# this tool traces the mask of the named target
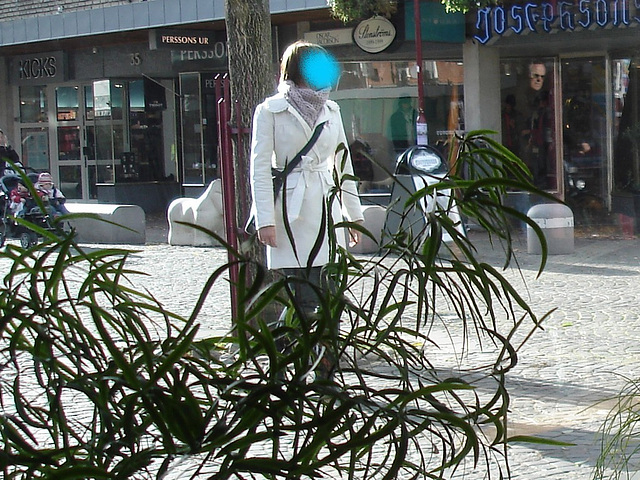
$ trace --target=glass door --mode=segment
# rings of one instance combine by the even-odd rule
[[[95,181],[99,184],[114,184],[120,173],[122,161],[127,166],[129,157],[124,158],[125,146],[129,144],[128,130],[126,126],[127,96],[126,82],[111,80],[102,80],[93,82],[92,97],[87,97],[87,149],[88,164],[92,165],[95,173]],[[89,98],[93,99],[90,106],[88,102]]]
[[[84,116],[82,96],[82,88],[77,85],[72,86],[59,86],[55,88],[55,111],[57,155],[59,186],[66,197],[70,199],[79,199],[88,198],[87,189],[87,182],[84,177],[83,172],[82,145],[84,145],[84,135],[83,120]]]
[[[200,78],[199,73],[180,73],[181,113],[183,173],[182,178],[183,184],[203,185],[205,176],[204,163],[202,117]]]
[[[606,209],[608,195],[607,128],[607,95],[606,64],[604,56],[563,59],[561,63],[563,134],[563,157],[565,180],[565,201],[572,207],[577,225],[587,225],[595,223],[598,218]]]
[[[57,159],[58,175],[61,189],[68,199],[97,199],[97,191],[96,184],[109,179],[113,168],[106,168],[107,174],[105,179],[105,160],[99,161],[96,152],[96,138],[101,138],[100,133],[111,138],[111,132],[99,131],[100,125],[96,123],[94,104],[94,85],[84,85],[60,86],[55,88],[56,114]],[[114,160],[110,157],[107,163],[112,166]]]
[[[203,80],[204,76],[199,73],[180,73],[181,115],[182,155],[183,162],[182,175],[182,181],[184,185],[203,185],[207,184],[217,177],[217,121],[216,114],[217,100],[215,94],[215,90],[212,86],[213,82]]]

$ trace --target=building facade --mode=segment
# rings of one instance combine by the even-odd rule
[[[0,25],[0,75],[0,97],[5,107],[0,114],[0,127],[8,134],[24,163],[38,170],[50,170],[68,198],[142,204],[146,210],[164,209],[172,197],[195,194],[218,175],[214,77],[227,71],[223,0],[73,1],[32,0],[0,6],[4,15]],[[577,220],[587,222],[611,212],[636,218],[636,192],[640,191],[640,161],[637,84],[637,30],[640,14],[627,0],[578,0],[574,2],[519,2],[461,15],[446,14],[438,1],[420,3],[423,46],[423,73],[429,141],[446,151],[453,133],[480,128],[495,130],[501,141],[527,162],[538,185],[570,202],[582,198],[584,203],[574,205]],[[285,46],[301,37],[321,44],[334,53],[341,63],[342,75],[332,97],[340,103],[363,195],[386,194],[398,153],[415,141],[414,119],[417,107],[417,69],[413,1],[399,2],[397,13],[389,19],[374,18],[345,25],[330,17],[325,0],[271,0],[274,67]]]

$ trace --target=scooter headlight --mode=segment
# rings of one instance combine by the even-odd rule
[[[575,181],[575,186],[578,190],[582,190],[585,189],[586,185],[586,182],[583,180],[579,179]]]
[[[435,153],[429,150],[419,148],[413,151],[409,159],[409,162],[412,168],[420,172],[427,173],[431,173],[437,170],[441,165],[441,158]]]

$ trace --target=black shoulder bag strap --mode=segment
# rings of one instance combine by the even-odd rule
[[[272,169],[272,176],[274,192],[274,200],[280,191],[285,177],[298,166],[302,159],[302,157],[308,153],[316,142],[321,132],[327,121],[325,121],[317,125],[311,137],[305,145],[292,160],[287,163],[282,171],[276,169]]]

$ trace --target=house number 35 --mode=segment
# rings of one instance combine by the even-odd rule
[[[142,59],[140,53],[131,53],[130,56],[130,65],[135,66],[141,65],[142,61]]]

